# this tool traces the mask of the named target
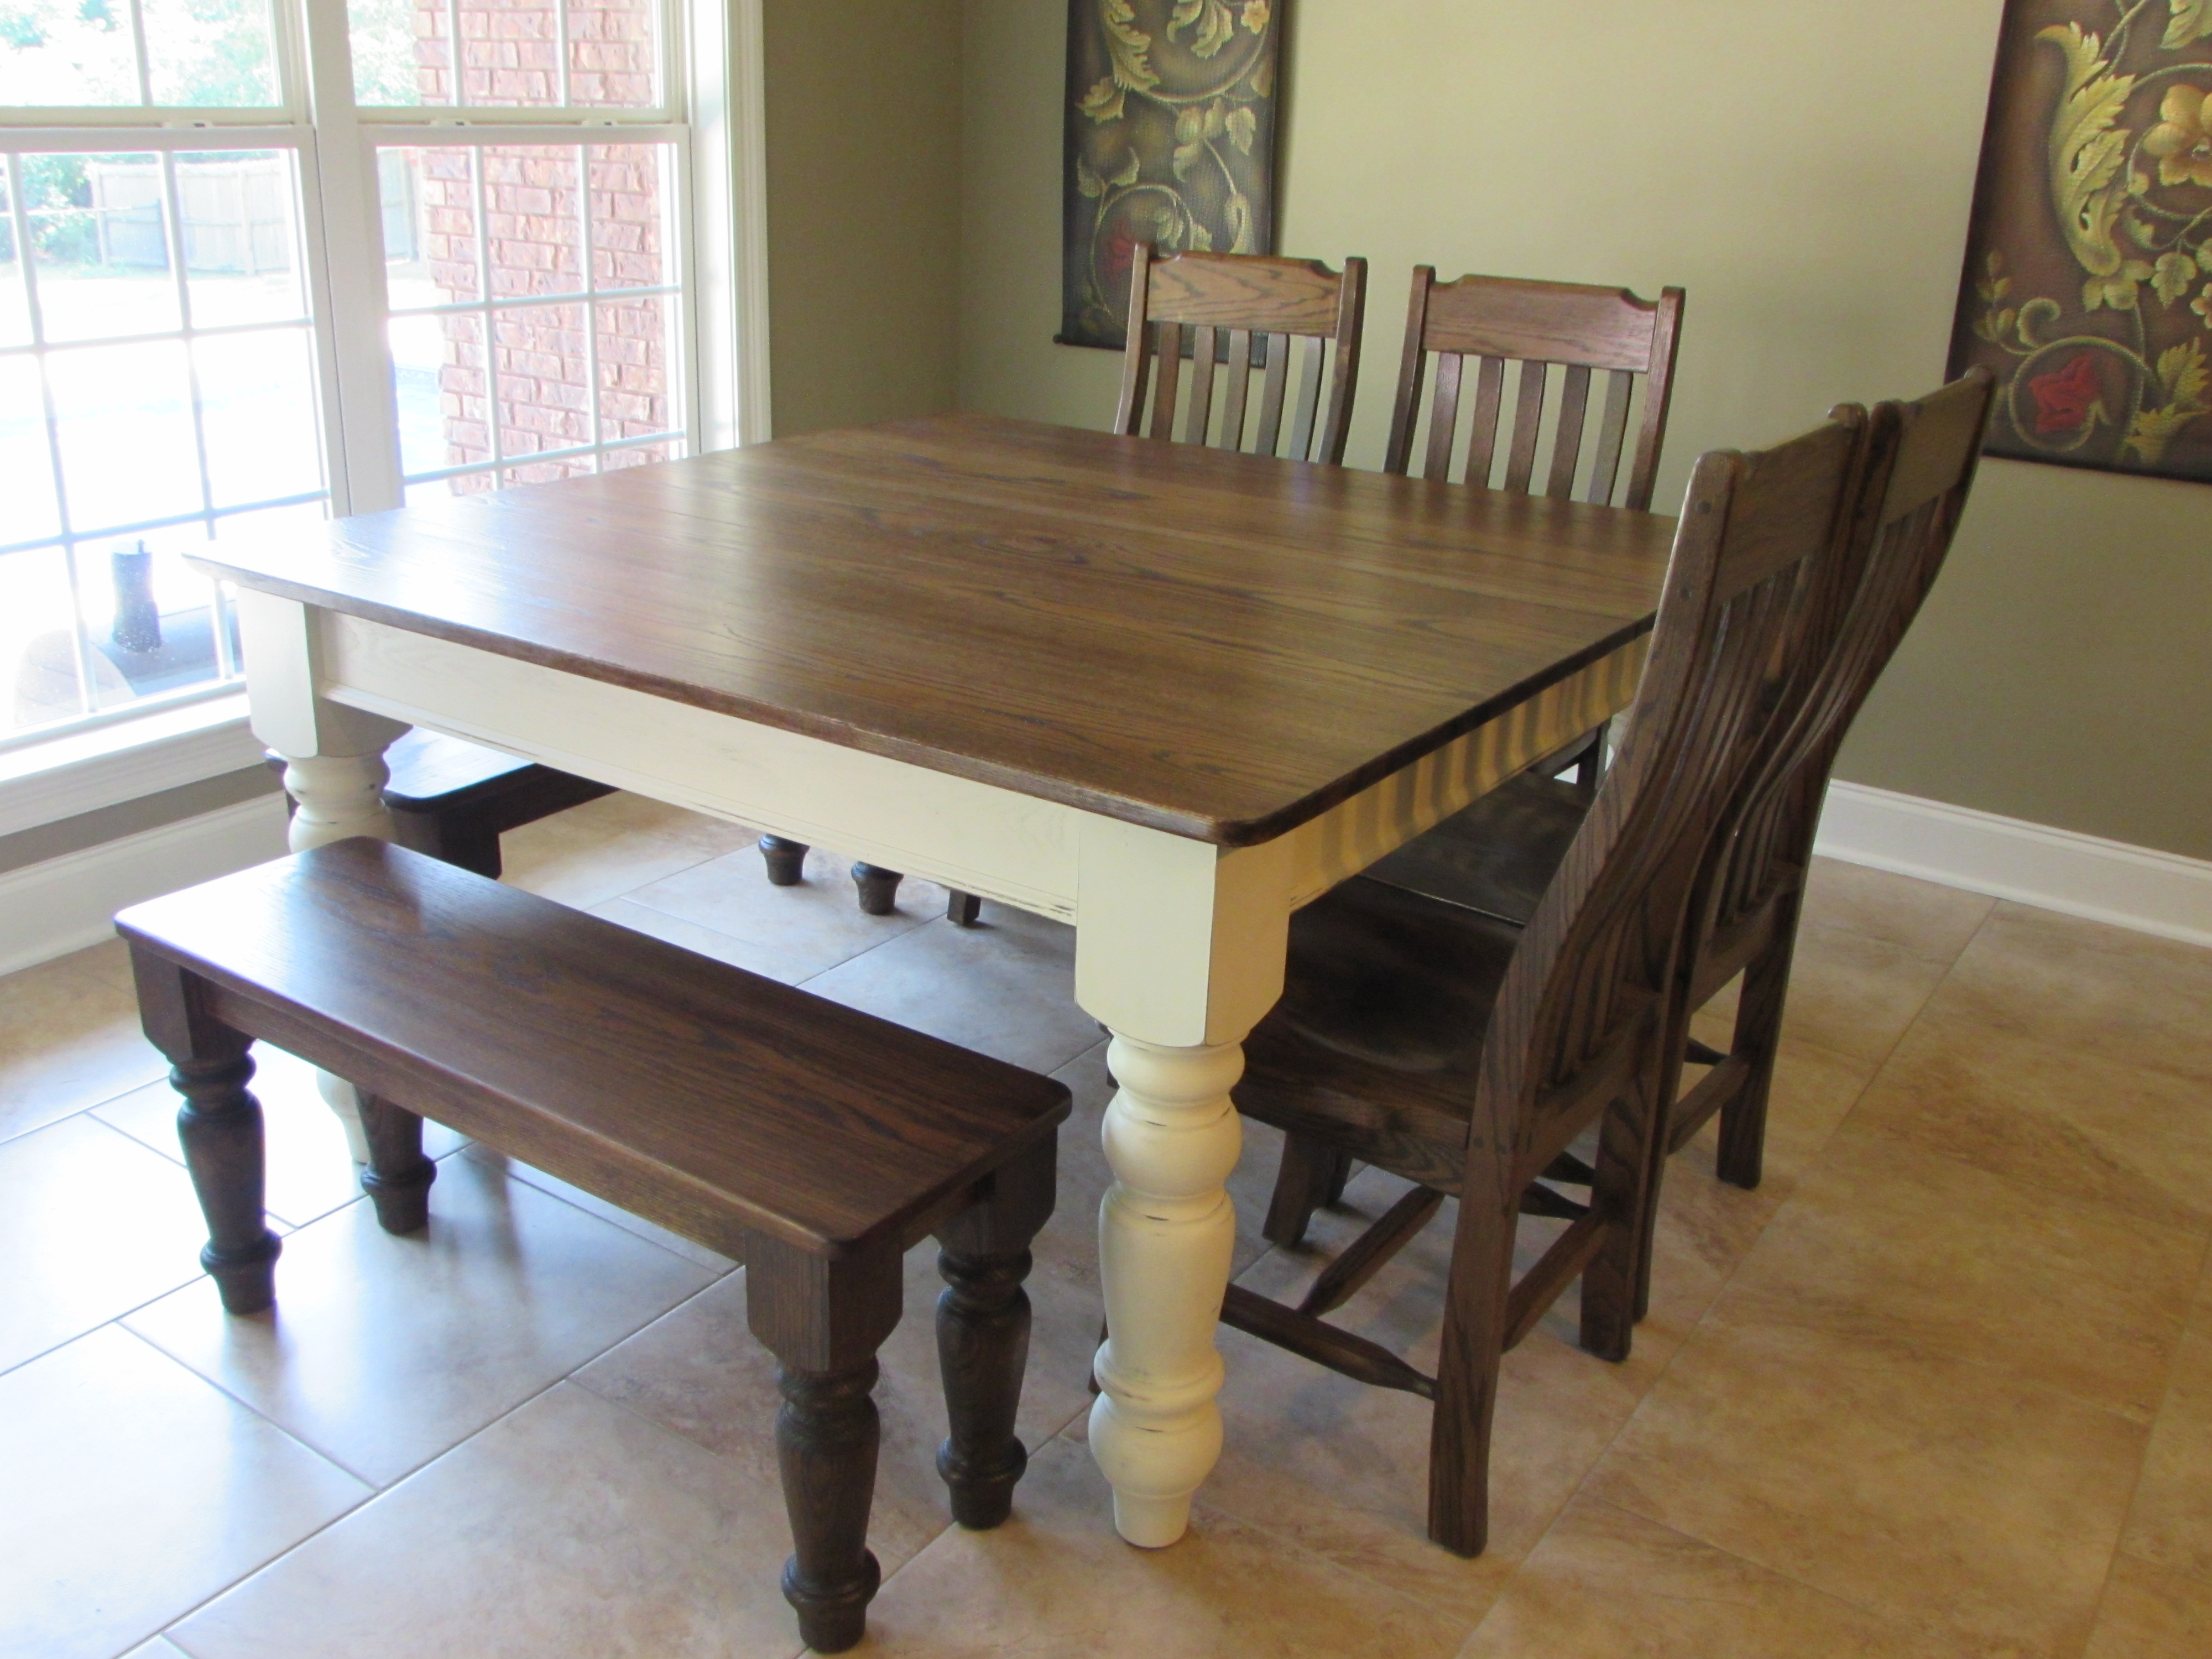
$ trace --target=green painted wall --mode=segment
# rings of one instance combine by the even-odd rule
[[[1378,463],[1411,266],[1688,289],[1688,311],[1662,498],[1676,496],[1699,449],[1769,443],[1815,422],[1831,402],[1913,394],[1942,372],[2001,0],[1864,0],[1846,8],[1813,0],[1595,0],[1536,6],[1509,0],[1291,0],[1279,208],[1283,251],[1330,259],[1367,255],[1374,284],[1352,462]],[[2212,854],[2212,489],[1991,461],[1944,580],[1854,734],[1840,775],[1869,784],[2200,858]],[[1055,346],[1064,8],[1054,0],[966,0],[963,40],[959,388],[961,406],[1097,427],[1110,417],[1116,366],[1108,354]]]
[[[957,0],[766,0],[763,27],[774,427],[779,435],[947,409],[954,403],[957,369],[961,9]]]

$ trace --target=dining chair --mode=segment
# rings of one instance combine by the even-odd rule
[[[1686,902],[1718,816],[1767,738],[1778,685],[1802,630],[1801,594],[1841,553],[1863,449],[1864,411],[1844,409],[1825,427],[1764,453],[1709,453],[1694,469],[1629,735],[1553,882],[1526,929],[1362,876],[1346,881],[1294,915],[1283,999],[1246,1042],[1246,1071],[1233,1096],[1241,1112],[1413,1183],[1376,1223],[1329,1264],[1296,1308],[1231,1285],[1223,1321],[1361,1381],[1414,1393],[1432,1401],[1429,1535],[1462,1555],[1485,1547],[1488,1456],[1499,1363],[1569,1285],[1581,1281],[1580,1340],[1612,1361],[1628,1355],[1640,1269],[1642,1190],[1653,1174],[1670,988]],[[1459,1200],[1437,1376],[1326,1319],[1419,1232],[1449,1195]],[[1568,1224],[1516,1283],[1511,1272],[1520,1216],[1553,1217]],[[1594,1164],[1567,1150],[1595,1127]],[[1586,1203],[1557,1190],[1560,1183],[1588,1186]]]
[[[1761,1181],[1765,1122],[1814,839],[1834,761],[1850,726],[1922,605],[1945,561],[1969,493],[1993,400],[1991,378],[1979,369],[1916,403],[1882,403],[1871,416],[1869,476],[1887,475],[1882,489],[1867,491],[1839,580],[1808,600],[1807,671],[1787,696],[1791,712],[1749,774],[1693,890],[1661,1098],[1668,1103],[1667,1153],[1685,1147],[1717,1113],[1721,1121],[1717,1169],[1721,1179],[1750,1188]],[[1527,774],[1370,867],[1369,877],[1516,925],[1526,924],[1582,825],[1585,806],[1570,790],[1550,779]],[[1690,1037],[1691,1020],[1740,973],[1743,978],[1729,1048],[1721,1053]],[[1301,1168],[1279,1182],[1279,1229],[1303,1228],[1313,1176]],[[1685,1063],[1711,1068],[1677,1099]],[[1648,1277],[1638,1289],[1639,1309],[1649,1303]],[[1644,1220],[1647,1237],[1656,1220],[1656,1201]]]
[[[1522,494],[1536,493],[1540,451],[1548,427],[1551,446],[1541,494],[1567,499],[1649,510],[1668,413],[1685,294],[1680,287],[1663,288],[1657,301],[1644,301],[1626,289],[1474,275],[1440,283],[1431,265],[1414,269],[1384,471],[1410,474],[1417,438],[1425,435],[1420,476]],[[1585,801],[1595,789],[1608,735],[1602,724],[1547,758],[1539,769],[1550,777],[1572,768]],[[1641,415],[1624,493],[1620,489],[1620,469],[1638,381],[1644,382]],[[1587,464],[1582,459],[1592,423],[1592,376],[1607,375]],[[1472,413],[1462,439],[1462,388],[1474,371]],[[1424,384],[1433,384],[1423,434]],[[1500,476],[1501,424],[1506,439]],[[1507,416],[1509,369],[1514,384]]]
[[[1185,252],[1162,258],[1142,245],[1133,254],[1127,342],[1114,431],[1241,450],[1249,441],[1255,453],[1340,465],[1345,451],[1357,378],[1364,316],[1366,261],[1348,257],[1340,273],[1316,260]],[[1291,389],[1294,343],[1301,360],[1295,396]],[[1262,375],[1256,412],[1250,403],[1254,373]],[[1184,356],[1191,362],[1188,394],[1181,392]]]

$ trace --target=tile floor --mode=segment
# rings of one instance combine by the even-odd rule
[[[1228,1448],[1186,1543],[1156,1555],[1120,1545],[1083,1440],[1085,1363],[1098,1313],[1091,1218],[1105,1176],[1094,1133],[1110,1087],[1095,1027],[1072,1005],[1069,933],[992,906],[974,933],[950,927],[937,890],[910,883],[896,917],[864,918],[827,858],[799,890],[770,890],[741,831],[618,795],[509,837],[516,880],[665,938],[1063,1077],[1076,1092],[1060,1212],[1039,1243],[1024,1434],[1036,1451],[1012,1523],[988,1535],[951,1528],[929,1458],[942,1428],[926,1305],[934,1273],[927,1248],[909,1262],[911,1316],[885,1350],[872,1647],[910,1656],[1890,1656],[2204,1659],[2212,1644],[2212,952],[1825,863],[1802,945],[1765,1187],[1751,1194],[1716,1184],[1705,1148],[1671,1168],[1653,1312],[1622,1366],[1572,1347],[1573,1308],[1558,1308],[1505,1367],[1490,1554],[1461,1562],[1421,1540],[1425,1412],[1226,1331]],[[193,1265],[200,1237],[156,1058],[137,1036],[120,948],[106,945],[0,983],[0,1654],[13,1659],[792,1656],[799,1645],[775,1580],[788,1543],[773,1468],[771,1368],[744,1334],[743,1273],[723,1259],[446,1133],[428,1234],[392,1240],[368,1221],[337,1131],[297,1061],[264,1054],[272,1212],[287,1238],[275,1316],[228,1321]],[[1420,1360],[1434,1354],[1449,1224],[1440,1221],[1342,1316]],[[1280,1291],[1315,1272],[1315,1255],[1267,1251],[1252,1231],[1276,1148],[1255,1127],[1238,1178],[1245,1281]],[[1316,1229],[1327,1247],[1395,1196],[1371,1172]]]

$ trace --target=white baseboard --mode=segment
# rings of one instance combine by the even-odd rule
[[[1839,781],[1829,788],[1815,851],[1826,856],[2201,945],[2212,945],[2212,863]]]
[[[286,816],[283,794],[266,794],[220,810],[0,874],[0,975],[112,938],[112,917],[119,908],[284,854],[286,848]]]

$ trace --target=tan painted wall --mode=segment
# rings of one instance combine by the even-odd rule
[[[1767,443],[1814,423],[1833,400],[1910,394],[1934,385],[1942,368],[2001,0],[1291,0],[1279,239],[1286,253],[1370,258],[1375,283],[1352,462],[1378,463],[1411,265],[1688,289],[1689,307],[1662,497],[1675,496],[1700,448]],[[1866,783],[2203,858],[2212,852],[2212,489],[1991,461],[1944,580],[1855,734],[1840,773]],[[1055,0],[967,0],[960,400],[963,406],[1097,426],[1111,413],[1116,367],[1108,354],[1055,346],[1064,7]]]
[[[950,408],[954,402],[957,373],[961,94],[960,0],[768,0],[763,18],[774,428],[780,435]]]

